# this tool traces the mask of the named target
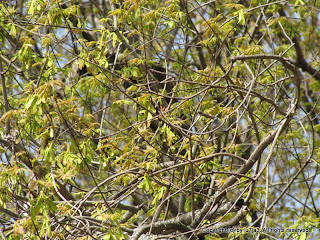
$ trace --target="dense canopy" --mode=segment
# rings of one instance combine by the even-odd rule
[[[319,94],[320,90],[320,1],[314,0],[210,0],[68,0],[21,0],[9,1],[1,0],[0,5],[0,135],[0,233],[3,239],[195,239],[276,239],[283,238],[318,239],[320,220],[319,184],[320,142]]]

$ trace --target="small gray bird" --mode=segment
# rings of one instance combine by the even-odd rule
[[[215,133],[213,134],[217,135],[221,134],[224,129],[224,122],[222,122],[217,116],[212,120],[211,121],[211,130]]]

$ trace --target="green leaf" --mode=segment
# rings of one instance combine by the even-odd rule
[[[16,37],[17,33],[17,30],[15,25],[13,24],[9,24],[11,25],[9,34],[14,37]]]
[[[305,5],[305,2],[302,0],[296,0],[295,3],[295,5]]]
[[[186,198],[185,205],[184,203],[184,208],[186,212],[190,212],[191,210],[191,203],[190,198]]]
[[[299,238],[299,240],[306,240],[307,239],[306,236],[307,236],[306,232],[301,232]]]
[[[54,136],[54,132],[53,128],[50,128],[49,135],[52,139]]]
[[[143,191],[146,192],[148,192],[153,189],[152,183],[152,179],[149,175],[145,175],[143,178],[143,180],[139,185],[138,187]]]
[[[241,8],[238,12],[238,23],[242,25],[245,25],[245,23],[244,10],[242,9]]]
[[[30,96],[30,97],[27,101],[25,105],[25,109],[33,111],[34,110],[38,100],[38,96],[36,95],[32,95],[34,96]]]
[[[33,220],[36,221],[36,217],[39,215],[40,211],[43,206],[43,200],[41,196],[37,201],[35,205],[32,207],[31,207],[30,211],[30,215]]]
[[[52,142],[50,142],[47,147],[44,151],[44,159],[45,161],[50,163],[54,161],[55,156],[54,155],[54,146]]]
[[[54,212],[57,211],[57,207],[55,203],[49,198],[46,198],[45,200],[46,206],[47,204],[48,209],[50,212]]]

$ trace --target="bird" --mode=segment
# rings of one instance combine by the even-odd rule
[[[211,129],[216,136],[221,134],[223,132],[224,128],[224,122],[221,121],[220,118],[219,119],[216,115],[212,121],[211,119]]]
[[[221,119],[216,115],[214,115],[214,116],[207,113],[205,113],[201,111],[199,111],[198,114],[205,117],[206,118],[210,118],[211,120],[206,124],[202,130],[203,132],[207,131],[211,133],[212,133],[217,136],[218,135],[222,133],[225,129],[224,130],[224,125],[225,121],[221,121]]]

